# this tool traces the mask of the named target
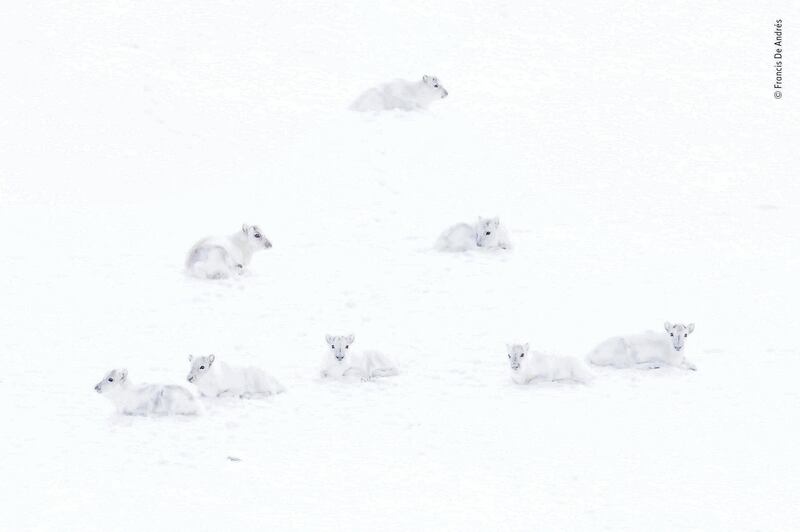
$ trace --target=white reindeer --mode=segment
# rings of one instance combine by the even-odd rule
[[[460,252],[478,248],[485,249],[511,249],[507,231],[500,224],[499,217],[489,218],[479,217],[476,223],[472,225],[461,223],[454,225],[443,232],[436,242],[435,248],[440,251]]]
[[[448,93],[435,76],[424,75],[421,81],[413,82],[402,80],[395,80],[367,90],[351,104],[350,109],[361,112],[397,109],[408,111],[427,108],[430,103],[447,97]]]
[[[187,381],[195,385],[202,396],[209,397],[215,397],[230,396],[243,398],[260,397],[268,396],[284,392],[285,388],[275,379],[259,368],[253,367],[239,367],[216,361],[215,355],[195,357],[189,354],[189,360],[191,364],[190,371],[187,377]]]
[[[320,374],[322,378],[342,379],[357,378],[364,381],[376,378],[394,376],[399,374],[399,370],[389,357],[377,351],[365,351],[361,353],[354,353],[351,347],[355,340],[354,335],[342,336],[336,336],[326,335],[327,349]]]
[[[128,380],[128,372],[124,369],[113,369],[95,387],[95,391],[105,396],[114,403],[119,413],[127,415],[193,415],[199,413],[199,404],[191,392],[182,386],[176,385],[147,384],[135,385]]]
[[[186,269],[192,274],[200,278],[221,279],[243,273],[250,262],[253,254],[257,251],[271,248],[272,244],[264,235],[259,227],[243,224],[242,229],[227,237],[207,237],[196,243],[189,251],[186,261]]]
[[[569,381],[586,384],[592,380],[593,376],[584,363],[574,357],[561,357],[537,351],[530,351],[529,344],[507,344],[507,353],[510,365],[512,380],[518,384],[528,384],[534,382]]]
[[[637,367],[646,368],[657,368],[663,365],[667,365],[690,370],[697,370],[696,366],[685,357],[684,352],[686,339],[694,330],[696,326],[692,323],[688,325],[677,323],[664,322],[665,334],[652,331],[634,335],[612,337],[603,342],[587,355],[587,360],[594,365],[603,366],[611,366],[617,368]]]

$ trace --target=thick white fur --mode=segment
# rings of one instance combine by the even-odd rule
[[[398,79],[367,90],[351,104],[350,109],[362,112],[397,109],[409,111],[426,108],[434,101],[447,97],[447,92],[435,76],[425,76],[420,81],[412,82]]]
[[[507,345],[507,354],[509,360],[512,380],[518,384],[528,384],[534,382],[563,381],[570,381],[587,384],[594,378],[592,374],[582,361],[574,357],[562,357],[538,351],[531,351],[527,344],[515,344]]]
[[[199,405],[192,393],[184,387],[177,385],[147,384],[136,385],[130,382],[127,377],[127,370],[112,370],[95,386],[95,390],[109,399],[116,407],[119,413],[127,415],[193,415],[199,413]]]
[[[245,398],[274,395],[285,391],[284,387],[275,379],[259,368],[233,366],[216,360],[214,355],[195,357],[189,355],[191,366],[187,380],[195,385],[202,396],[209,397],[218,397],[229,396]]]
[[[476,223],[472,224],[460,223],[450,227],[441,234],[435,244],[435,248],[440,251],[460,252],[479,248],[486,249],[510,249],[511,247],[507,231],[500,223],[499,218],[485,218],[479,217]]]
[[[253,254],[257,251],[271,248],[272,244],[263,234],[257,226],[249,226],[245,224],[241,230],[229,236],[209,237],[202,239],[193,246],[187,255],[186,268],[192,275],[203,278],[216,279],[226,278],[243,273],[245,268],[249,265]]]
[[[377,351],[367,351],[356,353],[352,351],[351,346],[355,339],[353,335],[345,336],[336,336],[326,335],[327,350],[322,363],[320,374],[322,378],[350,380],[350,379],[371,380],[375,378],[394,376],[399,374],[399,370],[391,358]]]
[[[436,242],[435,248],[440,251],[448,251],[457,252],[477,249],[477,234],[475,226],[464,223],[459,223],[449,228],[442,233]]]
[[[594,365],[622,368],[634,367],[655,368],[666,365],[692,370],[697,370],[696,366],[684,357],[685,339],[694,329],[694,325],[673,324],[666,322],[664,332],[649,331],[638,334],[612,337],[603,342],[587,355],[587,360]]]

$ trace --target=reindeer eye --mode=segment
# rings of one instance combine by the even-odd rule
[[[254,236],[255,238],[260,239],[262,235],[259,233],[255,233]]]
[[[492,232],[488,231],[486,232],[486,236],[488,236],[492,234],[490,233]]]
[[[670,336],[673,337],[674,337],[674,333],[670,333]]]
[[[331,348],[335,348],[335,345],[331,344]]]
[[[199,369],[204,370],[202,369],[206,369],[205,368],[202,364]]]
[[[688,333],[687,335],[685,332],[684,337],[688,337]]]
[[[108,378],[108,382],[113,382],[114,379],[112,378]]]
[[[346,345],[345,348],[348,349],[349,349],[349,345]]]
[[[520,356],[520,358],[523,358],[524,357],[524,353],[521,353]]]

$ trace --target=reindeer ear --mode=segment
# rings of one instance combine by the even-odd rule
[[[209,363],[209,367],[215,360],[215,356],[214,354],[210,354],[208,358]]]
[[[672,326],[672,324],[668,321],[664,323],[664,329],[668,332],[671,330]]]
[[[327,335],[325,336],[326,342],[329,346],[330,345],[334,343],[334,337],[331,335]]]
[[[354,342],[355,338],[353,334],[351,334],[346,337],[346,340],[348,344],[352,344]]]
[[[429,79],[429,76],[427,75],[423,75],[423,82],[426,82],[427,83]]]
[[[189,354],[188,357],[188,361],[190,361],[190,363],[193,359],[194,358],[192,354]]]
[[[529,350],[529,343],[526,342],[523,346],[525,352],[527,353]]]
[[[494,217],[492,220],[494,223],[499,225],[499,217]]]
[[[121,380],[125,380],[127,377],[128,373],[127,369],[121,369],[119,372],[119,379]]]
[[[247,234],[249,227],[247,224],[243,224],[242,227],[242,232]]]
[[[695,327],[695,325],[694,323],[690,323],[687,328],[688,328],[688,333],[690,334],[694,331]]]

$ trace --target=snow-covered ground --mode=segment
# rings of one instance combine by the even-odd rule
[[[26,530],[792,530],[800,519],[798,299],[800,179],[798,2],[547,3],[516,0],[489,3],[425,2],[177,2],[92,0],[83,2],[19,2],[3,6],[0,22],[0,385],[0,530]],[[270,400],[205,402],[205,414],[194,419],[122,417],[92,387],[112,367],[126,367],[135,381],[187,384],[188,354],[213,354],[229,363],[262,367],[288,388]],[[515,386],[509,378],[505,342],[529,341],[532,348],[582,356],[607,336],[660,328],[665,320],[697,323],[686,352],[699,371],[599,370],[592,385]],[[182,270],[185,251],[202,236],[235,232],[243,222],[259,224],[275,247],[256,255],[246,276],[221,283],[188,278]],[[327,334],[356,334],[356,348],[382,350],[400,364],[401,376],[364,383],[320,382],[318,372]],[[426,112],[363,114],[346,111],[350,102],[369,86],[398,77],[414,79],[427,73],[438,75],[450,95]],[[480,216],[501,216],[515,249],[504,253],[442,254],[430,249],[442,229]],[[785,97],[773,99],[773,22],[785,20]]]

